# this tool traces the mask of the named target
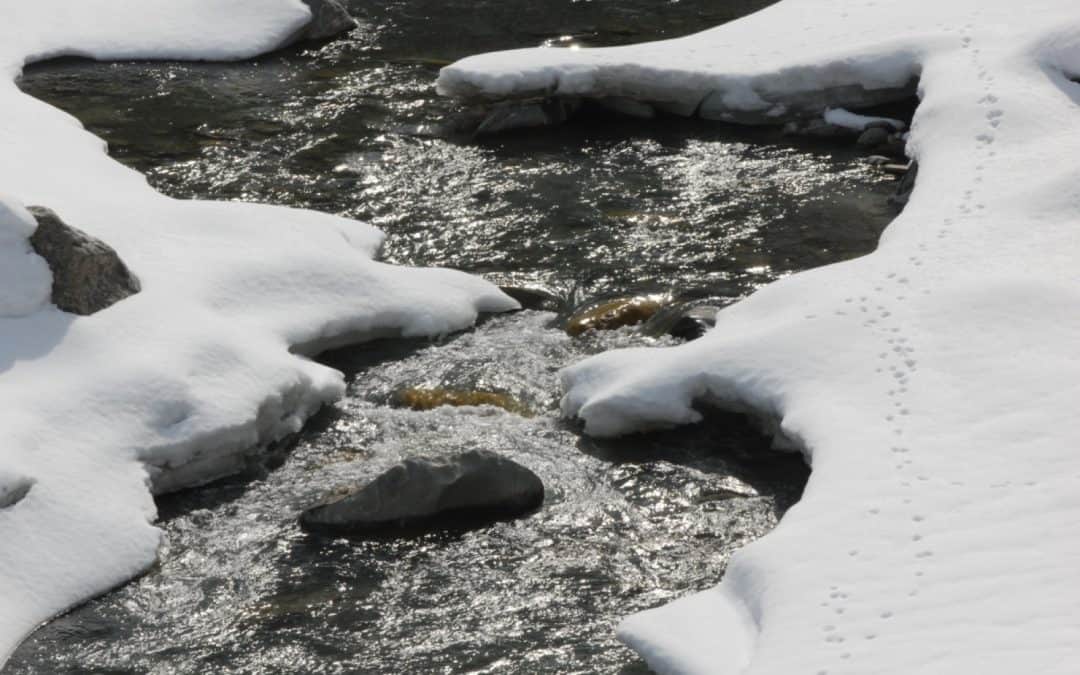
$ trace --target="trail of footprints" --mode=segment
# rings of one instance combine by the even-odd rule
[[[905,443],[905,424],[916,412],[907,399],[911,379],[918,373],[917,349],[905,333],[903,324],[894,318],[894,309],[916,293],[930,294],[930,288],[916,289],[903,270],[913,272],[924,264],[919,254],[907,257],[902,269],[890,272],[867,294],[845,298],[845,306],[835,313],[861,320],[861,326],[870,331],[881,345],[875,372],[882,380],[889,403],[883,414],[893,440],[888,449],[896,470],[894,474],[904,496],[896,506],[911,523],[904,554],[914,562],[909,583],[898,592],[910,598],[917,597],[932,570],[934,551],[927,541],[926,525],[929,517],[915,504],[913,486],[931,481],[931,476],[919,465],[917,448]],[[970,186],[964,190],[953,215],[943,218],[933,237],[945,240],[957,223],[976,215],[986,207],[977,197],[986,167],[998,155],[993,146],[997,132],[1003,123],[1004,113],[993,90],[994,77],[980,62],[980,52],[970,34],[974,24],[973,20],[960,28],[960,47],[965,50],[984,92],[977,104],[985,108],[985,128],[973,137],[975,164]],[[833,585],[820,605],[827,617],[822,624],[822,640],[841,661],[841,665],[850,667],[858,643],[877,640],[896,614],[887,606],[876,611],[876,621],[867,621],[864,608],[857,608],[860,617],[851,621],[858,625],[844,629],[843,623],[856,609],[849,604],[856,594],[855,588]],[[874,505],[867,509],[866,517],[873,518],[883,514],[883,507]],[[859,560],[861,551],[852,548],[847,556]],[[916,245],[920,254],[930,249],[926,242]],[[830,675],[829,669],[816,670],[816,675]],[[962,481],[952,481],[953,486],[963,485]]]

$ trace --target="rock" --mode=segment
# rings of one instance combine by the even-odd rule
[[[899,182],[896,192],[889,199],[889,203],[896,207],[901,209],[905,207],[915,186],[918,170],[917,162],[912,161],[907,172],[903,176]]]
[[[868,149],[872,149],[882,145],[889,141],[890,133],[889,129],[878,126],[869,126],[866,130],[861,133],[856,141],[856,145],[861,148]]]
[[[398,391],[394,397],[396,403],[401,406],[420,411],[430,410],[442,406],[494,406],[513,413],[525,416],[531,416],[531,411],[525,406],[508,394],[496,392],[469,390],[453,390],[438,388],[406,388]]]
[[[53,274],[52,301],[61,310],[81,315],[91,315],[141,291],[140,283],[111,247],[83,232],[64,223],[55,212],[43,207],[29,207],[39,226],[30,239],[31,246],[39,256],[45,259]]]
[[[886,143],[882,144],[880,150],[886,154],[895,157],[902,158],[906,157],[906,134],[902,133],[892,133]]]
[[[664,304],[656,296],[639,296],[628,298],[620,298],[589,306],[582,310],[576,311],[566,322],[565,331],[572,336],[577,336],[591,330],[611,330],[644,322],[658,312]]]
[[[703,336],[716,325],[716,318],[719,308],[713,307],[698,307],[681,317],[670,329],[667,333],[673,337],[689,341],[695,340]]]
[[[561,309],[564,304],[564,300],[551,291],[538,287],[532,287],[502,285],[498,286],[502,292],[519,302],[522,308],[526,310],[557,311]]]
[[[361,534],[406,534],[418,531],[465,525],[474,526],[516,517],[538,508],[544,500],[544,485],[531,470],[489,451],[470,451],[453,457],[405,460],[358,489],[352,489],[304,512],[300,519],[301,526],[309,530]]]
[[[649,320],[644,328],[645,333],[657,337],[666,335],[687,341],[691,341],[702,337],[707,331],[715,326],[718,313],[722,307],[711,305],[703,305],[698,301],[664,308]]]
[[[581,100],[573,98],[548,98],[537,100],[510,102],[493,106],[487,111],[486,116],[475,130],[475,135],[482,136],[520,129],[559,125],[569,119],[580,107]]]
[[[303,41],[318,41],[328,39],[349,31],[358,26],[356,22],[338,0],[302,0],[310,9],[312,16],[312,20],[286,43],[291,44]]]

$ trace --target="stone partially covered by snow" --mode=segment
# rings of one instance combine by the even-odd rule
[[[676,102],[715,116],[771,106],[814,103],[817,117],[828,107],[859,108],[919,74],[920,103],[907,144],[920,170],[911,200],[870,256],[788,277],[719,312],[716,327],[699,341],[672,348],[617,351],[597,356],[563,371],[565,414],[583,419],[588,434],[609,435],[694,422],[703,403],[752,412],[783,441],[802,449],[814,468],[803,498],[771,533],[734,556],[719,587],[625,620],[618,633],[660,673],[953,674],[1075,673],[1080,659],[1080,455],[1076,405],[1080,395],[1080,10],[1075,0],[1043,0],[1020,7],[1008,0],[873,2],[786,0],[757,14],[688,38],[611,49],[527,50],[473,57],[446,68],[439,79],[442,92],[472,99],[544,94]]]
[[[344,393],[343,375],[298,355],[348,341],[381,336],[440,334],[470,326],[480,312],[508,310],[518,305],[486,282],[450,270],[397,268],[371,260],[383,237],[375,228],[336,216],[253,204],[173,200],[155,193],[139,174],[107,158],[103,141],[88,134],[74,118],[22,94],[13,83],[26,61],[68,54],[104,58],[236,59],[274,49],[311,19],[301,0],[38,0],[0,5],[0,162],[0,323],[0,503],[18,501],[0,510],[0,661],[41,621],[148,568],[160,543],[151,492],[196,485],[242,467],[249,452],[299,429],[306,416]],[[142,291],[90,316],[74,316],[50,305],[50,269],[27,246],[36,225],[25,204],[46,206],[87,234],[112,246],[141,282]]]

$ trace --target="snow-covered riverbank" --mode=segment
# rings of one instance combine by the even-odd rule
[[[372,261],[383,237],[375,228],[334,216],[252,204],[176,201],[153,192],[142,176],[107,158],[102,142],[84,131],[74,118],[20,93],[13,82],[26,62],[64,55],[100,58],[239,59],[273,49],[306,24],[310,15],[300,0],[89,1],[72,3],[57,0],[0,8],[0,99],[3,103],[0,149],[7,159],[0,166],[0,280],[0,424],[4,432],[0,468],[0,661],[37,624],[59,611],[131,578],[153,563],[159,541],[147,475],[157,491],[198,483],[241,467],[247,453],[297,430],[308,415],[344,392],[341,374],[289,352],[385,335],[436,335],[470,326],[480,312],[508,310],[517,305],[488,283],[453,271],[398,268]],[[112,245],[141,281],[141,292],[97,314],[78,318],[48,304],[49,274],[26,244],[34,225],[22,205],[42,205],[56,210],[68,223]]]
[[[1047,0],[1022,8],[1005,1],[852,3],[841,0],[788,0],[750,17],[685,39],[612,49],[525,50],[472,57],[442,70],[440,91],[469,100],[557,96],[634,99],[668,111],[753,122],[896,96],[917,76],[921,101],[908,147],[920,164],[919,183],[904,213],[887,230],[876,254],[790,277],[723,311],[716,329],[703,340],[670,349],[608,352],[564,371],[564,412],[582,419],[591,434],[610,435],[694,421],[699,400],[754,412],[775,421],[781,437],[806,452],[814,471],[802,502],[790,511],[775,532],[737,554],[719,588],[627,619],[620,634],[660,672],[767,673],[1069,673],[1080,649],[1080,588],[1072,573],[1080,558],[1076,401],[1080,399],[1080,191],[1075,170],[1080,134],[1080,10],[1068,0]]]

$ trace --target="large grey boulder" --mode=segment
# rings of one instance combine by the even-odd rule
[[[349,31],[356,27],[356,22],[338,0],[302,0],[310,9],[312,17],[310,22],[286,41],[285,46],[304,41],[314,41],[325,40]]]
[[[38,255],[45,259],[53,274],[52,301],[61,310],[81,315],[89,315],[106,308],[140,291],[140,283],[110,246],[67,224],[52,210],[41,207],[28,207],[39,226],[30,239],[31,246]]]
[[[466,524],[474,526],[521,515],[541,506],[544,495],[544,485],[532,471],[508,459],[487,451],[471,451],[447,458],[408,459],[390,469],[362,487],[331,498],[327,501],[304,512],[300,518],[301,526],[310,530],[359,534],[390,534]]]

